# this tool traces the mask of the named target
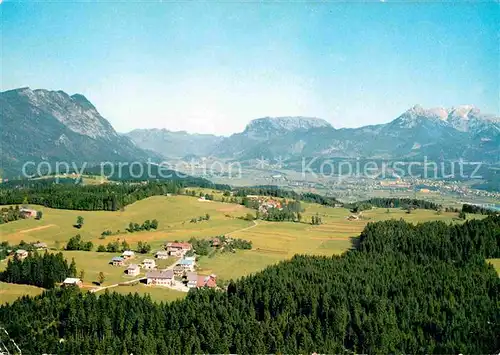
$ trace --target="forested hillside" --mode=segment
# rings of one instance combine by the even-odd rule
[[[335,197],[324,196],[314,193],[308,192],[302,193],[298,193],[292,190],[283,189],[273,185],[269,185],[265,186],[245,187],[235,188],[235,196],[245,197],[249,195],[269,196],[274,197],[292,199],[307,202],[313,203],[317,203],[323,205],[332,207],[336,205],[341,205],[341,202],[334,198]]]
[[[52,208],[80,210],[104,210],[115,211],[125,206],[148,197],[170,193],[177,194],[186,186],[212,187],[211,183],[203,179],[188,180],[182,181],[178,180],[174,181],[139,183],[134,184],[128,183],[116,183],[97,185],[84,185],[65,183],[57,185],[53,182],[39,181],[33,182],[21,181],[16,185],[11,184],[0,187],[0,205],[19,204],[37,204]]]
[[[433,202],[418,199],[406,198],[374,198],[376,197],[366,200],[357,202],[349,204],[344,204],[344,207],[349,208],[354,212],[359,212],[365,210],[371,209],[372,207],[387,208],[395,208],[414,209],[421,208],[419,209],[439,210],[444,207]]]
[[[299,256],[229,284],[227,292],[208,290],[191,291],[186,300],[165,304],[155,304],[147,297],[132,296],[83,294],[76,290],[52,290],[39,297],[22,299],[0,308],[0,322],[25,353],[102,354],[277,353],[342,353],[349,351],[365,353],[494,353],[500,349],[500,281],[492,266],[485,262],[485,257],[500,257],[500,216],[489,216],[485,220],[468,222],[455,226],[434,222],[414,226],[401,221],[391,221],[369,224],[360,237],[357,247],[342,256],[325,257]]]

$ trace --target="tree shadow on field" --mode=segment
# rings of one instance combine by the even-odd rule
[[[349,238],[351,242],[351,246],[350,250],[357,250],[359,248],[361,241],[361,239],[359,235],[358,236],[354,236],[350,237]]]

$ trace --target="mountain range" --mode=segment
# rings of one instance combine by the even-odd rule
[[[139,146],[152,150],[167,157],[181,157],[185,155],[211,156],[243,160],[262,158],[273,159],[279,157],[288,159],[299,157],[323,157],[396,159],[422,158],[426,156],[430,159],[462,159],[470,161],[498,162],[500,157],[500,119],[491,115],[482,114],[475,106],[465,105],[448,109],[442,108],[425,109],[417,104],[389,123],[355,128],[336,129],[326,121],[318,118],[302,117],[268,117],[256,119],[250,122],[243,132],[224,137],[209,135],[190,135],[183,132],[171,132],[163,130],[141,130],[138,139],[137,130],[127,134]],[[177,147],[183,147],[180,152],[171,146],[174,142]]]
[[[95,164],[105,161],[144,161],[151,159],[203,157],[207,156],[243,160],[262,158],[273,159],[280,157],[287,159],[302,157],[320,157],[396,159],[420,158],[426,156],[430,159],[460,159],[494,163],[500,161],[500,118],[482,113],[473,106],[464,105],[448,109],[442,108],[425,109],[418,104],[388,123],[354,128],[336,129],[324,119],[309,117],[266,117],[252,120],[242,132],[226,137],[207,134],[190,134],[186,132],[174,132],[163,129],[137,129],[125,134],[119,134],[86,97],[79,94],[69,95],[62,91],[22,88],[0,93],[0,137],[1,141],[0,162],[4,171],[18,171],[25,161],[47,161],[51,163],[58,161]]]

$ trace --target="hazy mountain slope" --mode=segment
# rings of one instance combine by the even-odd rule
[[[137,129],[125,134],[140,147],[144,149],[148,149],[156,152],[166,157],[183,157],[187,155],[205,156],[211,153],[216,145],[224,138],[208,134],[190,134],[184,131],[174,132],[164,129]]]
[[[448,158],[456,158],[460,157],[461,149],[456,149],[463,146],[463,142],[467,141],[467,136],[452,127],[445,121],[441,118],[441,112],[433,109],[426,110],[419,106],[415,106],[407,111],[391,122],[382,126],[377,134],[371,141],[367,141],[365,148],[366,152],[371,151],[373,156],[390,157],[404,157],[419,156],[438,157],[442,154]],[[455,149],[451,149],[450,144],[453,144]]]
[[[335,129],[325,121],[318,119],[310,119],[306,121],[296,117],[258,119],[251,122],[243,132],[235,134],[221,141],[212,155],[242,159],[289,157],[356,157],[394,159],[422,158],[426,156],[430,159],[456,159],[477,160],[491,162],[498,161],[500,154],[500,126],[497,118],[480,114],[478,110],[469,105],[450,109],[439,108],[425,109],[418,105],[411,108],[389,123],[352,129]]]
[[[285,157],[304,154],[308,149],[309,144],[312,144],[314,140],[329,136],[334,129],[329,123],[321,119],[304,117],[267,117],[253,120],[248,124],[243,132],[235,134],[221,141],[211,154],[217,156],[245,159],[264,157],[276,157],[280,156]]]
[[[28,88],[23,88],[0,93],[0,125],[2,129],[0,134],[1,146],[0,161],[4,170],[18,170],[26,161],[33,161],[38,162],[44,160],[52,163],[58,161],[73,162],[93,164],[105,161],[122,161],[145,160],[152,154],[139,148],[129,139],[118,134],[109,123],[102,117],[91,103],[83,95],[76,95],[70,96],[62,91],[32,90]]]

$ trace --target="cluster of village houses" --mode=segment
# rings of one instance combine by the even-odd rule
[[[265,214],[269,211],[267,210],[274,208],[282,210],[282,202],[280,201],[267,196],[251,195],[247,195],[246,197],[254,201],[257,201],[259,205],[258,210],[260,213]]]
[[[146,281],[148,285],[167,286],[172,286],[181,285],[182,282],[175,279],[185,277],[187,281],[187,288],[206,287],[216,287],[216,275],[199,275],[195,272],[196,260],[195,256],[186,256],[186,253],[192,249],[192,244],[183,242],[169,242],[165,244],[165,250],[157,251],[154,258],[146,258],[140,264],[130,263],[135,257],[135,252],[128,250],[123,252],[121,256],[113,257],[110,262],[113,266],[126,266],[125,273],[130,276],[136,276],[140,274],[141,269],[146,270]],[[180,258],[179,263],[171,269],[158,269],[155,259],[166,259],[172,256]],[[82,280],[75,278],[66,278],[63,282],[63,286],[75,285],[79,287],[83,286]],[[19,260],[24,260],[28,255],[28,251],[23,249],[19,249],[14,252],[14,257]],[[33,247],[39,250],[47,249],[47,244],[38,242],[33,244]],[[218,238],[213,238],[213,246],[217,246],[219,242]]]
[[[148,285],[167,286],[175,286],[181,283],[174,278],[179,278],[185,276],[187,281],[187,287],[191,288],[200,287],[216,287],[216,275],[211,275],[207,276],[199,275],[195,272],[196,260],[195,256],[186,256],[186,253],[192,249],[192,244],[183,242],[169,242],[165,244],[165,250],[158,251],[154,254],[156,259],[167,259],[172,256],[181,258],[178,264],[171,269],[158,269],[155,259],[144,259],[141,264],[130,263],[125,270],[125,273],[130,276],[136,276],[140,274],[141,268],[146,271],[146,281]],[[134,251],[124,251],[121,256],[113,257],[110,262],[113,266],[125,266],[125,264],[135,257]]]

